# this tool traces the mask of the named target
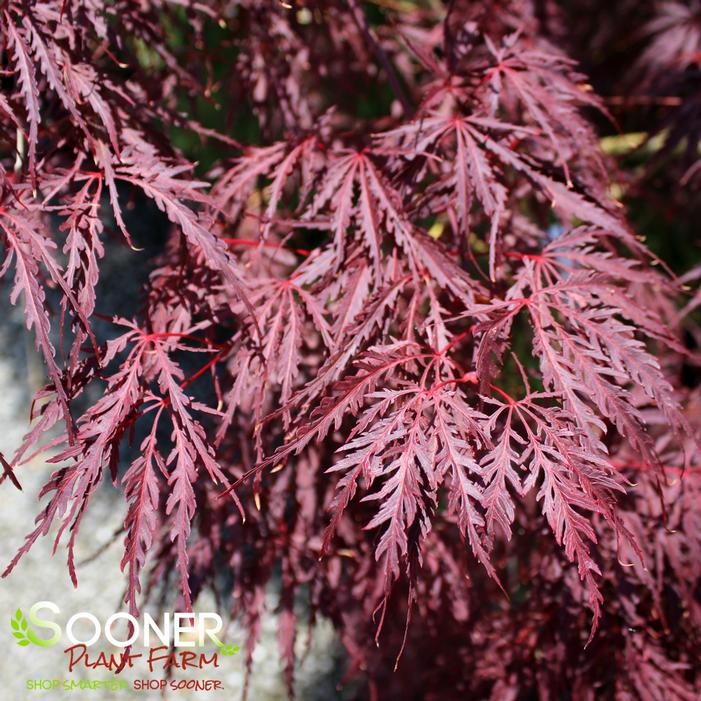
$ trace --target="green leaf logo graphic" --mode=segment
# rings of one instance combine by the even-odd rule
[[[12,634],[16,639],[17,644],[24,647],[28,646],[32,643],[27,632],[30,631],[27,621],[22,612],[18,607],[13,618],[10,619],[12,631]]]
[[[232,656],[242,648],[239,646],[235,646],[231,644],[226,644],[219,639],[216,635],[210,634],[211,639],[214,641],[218,648],[220,653],[224,656]]]
[[[220,653],[225,656],[229,656],[233,655],[240,650],[240,646],[234,646],[230,644],[223,644],[219,646]]]
[[[58,636],[46,639],[39,636],[28,623],[26,618],[19,607],[10,621],[13,637],[16,638],[16,643],[22,647],[26,647],[32,644],[39,647],[50,647],[58,642]],[[30,616],[32,615],[32,611],[30,611]]]

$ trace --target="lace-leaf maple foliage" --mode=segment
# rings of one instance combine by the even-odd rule
[[[548,27],[561,27],[558,4],[534,2],[364,3],[356,2],[32,2],[1,2],[0,236],[10,303],[20,304],[47,369],[47,385],[36,394],[27,435],[13,456],[2,457],[3,481],[21,485],[22,465],[47,450],[55,469],[41,493],[43,510],[4,576],[54,523],[67,546],[69,572],[76,583],[74,541],[91,498],[106,478],[124,498],[124,602],[135,615],[150,595],[188,610],[208,586],[249,631],[244,653],[250,670],[269,583],[279,578],[279,637],[286,683],[293,694],[298,616],[330,618],[348,654],[348,679],[359,675],[371,699],[383,688],[390,698],[541,698],[696,699],[701,558],[698,462],[699,395],[679,382],[682,364],[696,362],[682,341],[681,283],[644,245],[611,192],[615,165],[601,149],[596,125],[612,118]],[[120,318],[99,293],[99,280],[117,239],[143,257],[130,226],[130,211],[151,201],[171,224],[133,318]],[[176,145],[184,134],[209,163],[193,164]]]

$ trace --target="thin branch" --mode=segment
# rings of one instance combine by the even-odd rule
[[[366,41],[383,67],[391,87],[395,95],[402,105],[403,111],[406,116],[411,116],[413,112],[413,106],[402,86],[397,73],[389,58],[369,25],[365,14],[356,0],[346,0],[352,14],[355,22],[361,31]]]

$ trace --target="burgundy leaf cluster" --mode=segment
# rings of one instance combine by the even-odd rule
[[[330,618],[348,655],[347,679],[360,678],[359,698],[590,699],[692,700],[699,697],[701,535],[700,392],[682,384],[682,367],[699,361],[683,342],[693,308],[679,279],[646,247],[612,188],[616,166],[601,148],[597,126],[614,118],[564,48],[564,11],[557,2],[483,0],[446,2],[258,1],[1,0],[0,5],[0,272],[46,364],[47,384],[35,396],[28,433],[14,455],[2,458],[3,481],[21,482],[22,465],[46,450],[53,465],[36,525],[5,572],[55,523],[75,582],[74,541],[91,499],[106,478],[124,498],[124,603],[136,614],[147,595],[188,609],[206,587],[246,626],[249,669],[270,583],[277,582],[280,646],[286,684],[293,693],[296,640],[303,619]],[[697,5],[669,2],[640,30],[650,41],[635,67],[641,89],[666,92],[666,83],[699,68],[701,34]],[[151,205],[170,226],[131,319],[118,316],[98,290],[116,240],[145,256],[129,221]],[[686,184],[699,172],[697,94],[664,125],[665,149],[687,144]],[[209,155],[205,165],[188,161],[187,149]]]

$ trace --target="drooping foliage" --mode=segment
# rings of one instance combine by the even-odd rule
[[[75,582],[74,540],[94,492],[108,479],[124,499],[124,604],[137,615],[145,596],[172,588],[185,609],[210,585],[248,629],[247,660],[250,667],[269,582],[279,579],[280,645],[288,688],[293,691],[298,616],[330,618],[349,656],[348,678],[358,676],[370,698],[521,698],[695,699],[701,691],[697,673],[701,515],[698,446],[701,395],[683,379],[697,362],[693,313],[701,300],[645,244],[621,199],[643,191],[648,175],[622,171],[599,137],[620,127],[620,103],[599,98],[571,55],[587,59],[575,29],[568,48],[567,18],[600,9],[595,1],[305,2],[21,1],[0,1],[0,242],[9,303],[20,305],[47,370],[23,445],[1,459],[3,479],[20,486],[23,463],[46,451],[55,470],[46,481],[38,520],[5,574],[54,523],[67,546],[69,571]],[[641,148],[662,144],[648,162],[672,161],[689,188],[698,176],[701,27],[697,5],[668,2],[641,14],[628,95],[683,95],[650,117]],[[132,318],[118,315],[100,293],[101,275],[119,244],[146,256],[130,222],[148,207],[160,209],[171,233],[158,252]]]

